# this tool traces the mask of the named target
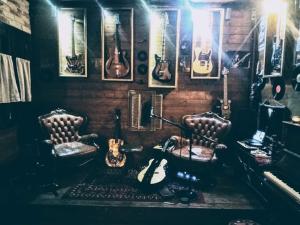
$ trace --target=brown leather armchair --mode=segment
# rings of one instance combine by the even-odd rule
[[[38,118],[40,125],[46,133],[48,139],[43,140],[44,145],[51,149],[51,153],[58,159],[64,159],[71,158],[75,161],[81,165],[95,158],[96,153],[99,148],[95,141],[98,137],[98,134],[79,135],[79,129],[87,122],[87,117],[77,115],[73,113],[68,112],[62,109],[56,109],[48,114],[40,116]]]
[[[187,128],[192,132],[192,153],[191,157],[192,161],[203,163],[211,162],[217,159],[216,155],[222,155],[222,152],[226,152],[227,146],[223,143],[225,139],[231,128],[231,123],[230,121],[220,117],[216,114],[211,112],[206,112],[206,113],[191,115],[187,115],[183,116],[182,121],[183,125]],[[177,140],[175,148],[171,153],[175,157],[187,160],[189,160],[189,140],[190,139],[176,136],[171,137]]]

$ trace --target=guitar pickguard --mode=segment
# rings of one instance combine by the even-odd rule
[[[207,53],[203,53],[200,48],[196,48],[194,52],[193,70],[195,73],[202,74],[208,74],[212,72],[213,66],[211,60],[211,51],[210,51]]]

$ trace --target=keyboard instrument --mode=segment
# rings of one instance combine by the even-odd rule
[[[300,126],[289,122],[283,122],[283,139],[279,142],[278,140],[267,137],[267,143],[264,148],[258,149],[270,154],[272,159],[270,164],[260,164],[255,156],[250,152],[254,151],[243,144],[245,143],[237,142],[239,149],[238,154],[239,160],[242,166],[246,183],[251,187],[266,204],[287,215],[285,218],[292,218],[292,215],[300,219],[300,141]]]
[[[271,172],[267,171],[266,170],[263,174],[266,179],[270,181],[270,182],[276,186],[292,198],[298,203],[296,204],[300,204],[300,193],[276,176]]]

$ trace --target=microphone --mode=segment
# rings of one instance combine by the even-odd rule
[[[154,107],[152,105],[150,113],[150,118],[153,118],[154,116]]]
[[[141,115],[141,126],[144,126],[145,127],[149,125],[150,123],[151,125],[151,117],[152,103],[149,99],[148,101],[144,102],[142,106]]]

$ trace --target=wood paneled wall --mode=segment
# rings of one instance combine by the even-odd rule
[[[136,68],[140,63],[135,56],[141,50],[148,50],[148,25],[145,17],[146,12],[142,6],[127,2],[126,6],[134,7],[135,11],[134,26],[135,44],[134,48],[135,60],[134,82],[114,82],[102,81],[100,72],[101,40],[100,26],[101,22],[99,6],[90,3],[85,5],[81,2],[67,2],[66,7],[87,7],[88,72],[88,78],[64,78],[58,77],[58,51],[56,14],[54,9],[44,1],[31,4],[31,17],[33,41],[33,67],[34,91],[33,96],[39,113],[43,113],[58,106],[88,114],[90,121],[88,130],[110,137],[113,133],[113,110],[117,107],[122,109],[122,130],[125,138],[129,143],[150,145],[156,143],[161,139],[180,132],[170,125],[165,124],[163,130],[152,132],[133,132],[128,130],[127,120],[128,114],[128,90],[134,89],[143,90],[148,90],[147,83],[147,76],[138,74]],[[163,89],[152,89],[164,95],[163,112],[164,117],[178,121],[183,115],[193,113],[200,113],[211,110],[213,101],[223,96],[223,80],[191,80],[190,75],[180,72],[178,77],[178,88],[169,90]],[[232,5],[231,19],[225,22],[223,41],[224,54],[228,51],[251,51],[251,37],[249,33],[251,29],[251,16],[250,7],[240,4]],[[233,119],[238,121],[247,116],[239,112],[248,110],[248,97],[250,82],[250,69],[231,69],[229,79],[229,96],[232,100]],[[182,23],[181,30],[187,25]],[[116,3],[114,6],[123,6]]]

